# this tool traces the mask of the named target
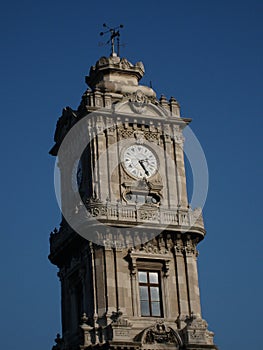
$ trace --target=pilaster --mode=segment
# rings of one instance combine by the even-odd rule
[[[186,269],[187,273],[187,278],[188,284],[187,282],[189,293],[189,300],[190,314],[201,316],[200,296],[199,293],[198,275],[197,270],[197,254],[196,243],[188,236],[186,241],[185,248]]]
[[[183,148],[184,138],[182,134],[182,129],[181,131],[180,127],[175,125],[173,128],[173,135],[175,146],[175,151],[176,173],[177,186],[178,198],[178,206],[179,206],[183,209],[188,208],[188,203],[186,185],[186,177],[185,172],[184,155]]]
[[[187,315],[189,315],[190,310],[189,309],[189,305],[187,285],[187,280],[185,264],[184,251],[184,247],[183,242],[180,235],[178,235],[175,242],[174,252],[175,260],[175,265],[178,294],[178,300],[179,320],[180,322],[184,320]]]

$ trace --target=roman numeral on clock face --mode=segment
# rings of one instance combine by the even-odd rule
[[[124,166],[127,172],[134,177],[141,179],[144,178],[148,178],[152,176],[156,173],[158,164],[157,160],[155,155],[151,149],[143,145],[133,145],[129,147],[124,151]]]

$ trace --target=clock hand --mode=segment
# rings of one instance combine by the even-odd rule
[[[144,162],[144,160],[140,160],[138,161],[141,166],[144,170],[146,175],[149,176],[149,173],[145,166],[143,162]]]

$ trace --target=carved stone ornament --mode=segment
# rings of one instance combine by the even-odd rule
[[[96,217],[101,215],[105,215],[107,214],[107,210],[106,206],[102,204],[102,203],[99,199],[95,198],[89,198],[86,202],[86,207],[88,211],[91,215],[91,216]]]
[[[117,311],[119,312],[113,312],[111,317],[112,321],[110,325],[110,326],[112,330],[112,340],[115,341],[122,341],[130,339],[130,333],[132,326],[131,322],[128,319],[124,318],[121,311]]]
[[[173,132],[173,136],[176,144],[183,145],[183,144],[185,140],[184,135],[183,137],[182,130],[178,127],[180,126],[174,126]]]
[[[160,217],[160,213],[157,209],[151,210],[150,210],[145,206],[144,205],[142,210],[141,208],[139,211],[139,219],[144,220],[146,220],[159,221]]]
[[[145,142],[144,133],[143,131],[138,131],[140,130],[136,131],[135,130],[134,134],[136,141],[137,144],[143,144]]]
[[[118,130],[119,135],[123,138],[125,139],[130,138],[132,138],[134,134],[134,131],[132,129],[128,129],[120,128]]]
[[[108,134],[112,134],[115,130],[116,129],[116,125],[113,120],[112,118],[107,118],[107,132]]]
[[[132,68],[133,66],[126,58],[122,58],[120,62],[120,67],[125,70],[128,69]]]
[[[130,99],[129,99],[131,103],[130,104],[131,109],[136,113],[140,114],[145,113],[147,109],[147,105],[145,105],[149,102],[147,97],[141,90],[137,90],[134,94],[131,95]]]
[[[112,319],[112,321],[111,325],[113,326],[130,327],[132,326],[131,322],[127,319],[123,317],[123,313],[120,311],[116,312],[112,312],[112,314],[110,318]]]
[[[156,132],[145,131],[144,134],[145,139],[150,142],[153,142],[158,143],[160,139],[160,133]]]
[[[103,56],[104,57],[102,57],[97,61],[96,66],[98,67],[103,66],[109,63],[108,60],[109,62],[108,58]]]
[[[190,255],[194,254],[192,255],[197,255],[196,242],[192,240],[188,237],[188,238],[185,242],[185,250],[186,254]]]
[[[169,253],[167,249],[163,246],[160,246],[160,247],[156,245],[151,242],[147,242],[147,243],[138,248],[134,248],[131,250],[129,251],[132,253],[141,254],[154,255],[166,255]]]
[[[183,241],[179,238],[178,238],[175,243],[175,250],[177,254],[182,254],[184,252],[184,248]]]
[[[153,345],[155,344],[159,345],[164,344],[167,346],[172,345],[174,349],[175,348],[178,349],[182,345],[182,341],[178,333],[170,327],[169,327],[162,321],[157,321],[156,324],[146,329],[138,335],[135,339],[141,342],[142,346],[144,344],[149,344]]]
[[[206,321],[199,316],[201,315],[196,315],[192,314],[190,317],[186,317],[185,321],[186,325],[182,332],[182,336],[185,338],[184,341],[189,344],[200,344],[213,345],[213,341],[214,333],[208,330],[207,328],[208,326]]]

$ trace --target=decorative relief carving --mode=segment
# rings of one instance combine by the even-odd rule
[[[116,341],[126,339],[130,337],[130,331],[132,327],[132,323],[127,319],[123,317],[123,315],[121,311],[117,311],[119,312],[113,312],[111,318],[113,320],[110,326],[112,329],[112,337],[113,341]]]
[[[108,58],[104,56],[102,57],[97,61],[96,66],[98,67],[106,65],[108,62]]]
[[[136,259],[149,256],[153,259],[163,260],[163,268],[164,274],[167,278],[169,271],[169,265],[171,258],[170,249],[168,249],[166,245],[167,239],[162,239],[159,235],[158,237],[144,237],[143,244],[139,243],[138,245],[133,247],[128,250],[128,258],[130,262],[130,268],[132,271],[136,271]]]
[[[128,138],[132,138],[134,134],[134,131],[131,129],[129,129],[119,128],[118,133],[119,131],[119,135],[123,138],[127,139]]]
[[[138,131],[140,130],[136,131],[135,130],[134,134],[136,141],[137,144],[143,144],[145,142],[144,133],[143,131]]]
[[[148,254],[168,254],[168,250],[163,247],[158,248],[160,247],[154,245],[150,242],[148,242],[140,248],[140,251],[144,252]]]
[[[214,333],[208,330],[207,327],[208,327],[207,322],[198,315],[193,314],[190,316],[186,317],[185,321],[186,325],[187,326],[183,329],[182,334],[185,339],[186,343],[190,344],[192,343],[203,344],[207,344],[212,345],[213,343],[213,339]]]
[[[179,238],[178,238],[175,243],[175,249],[177,253],[182,254],[184,252],[184,248],[183,241]]]
[[[104,205],[102,203],[99,199],[95,198],[88,198],[90,199],[86,200],[86,207],[88,211],[91,215],[91,216],[96,217],[100,216],[107,215],[107,207]]]
[[[103,204],[98,198],[90,198],[83,201],[87,210],[83,213],[88,220],[91,216],[103,220],[107,219],[120,222],[128,220],[139,223],[144,221],[147,222],[164,224],[168,223],[172,225],[181,225],[183,218],[186,214],[176,210],[168,209],[158,205],[159,199],[157,204],[148,202],[144,204],[135,202],[128,202],[124,203],[120,201],[117,203],[112,203],[106,200]],[[159,185],[150,183],[150,189],[148,182],[134,183],[128,179],[122,183],[122,190],[124,194],[132,193],[137,191],[148,198],[150,196],[156,197],[157,196],[162,197],[160,192],[162,188],[161,184]],[[180,240],[174,240],[176,252],[184,252],[194,254],[198,254],[195,248],[198,241],[193,240],[188,243],[185,236],[182,244]],[[50,240],[54,243],[58,244],[60,235],[59,233],[51,235]],[[190,227],[191,220],[189,219],[185,224],[185,226]],[[191,217],[191,212],[189,212],[187,216]],[[204,227],[200,224],[199,224],[200,228]],[[79,211],[81,212],[81,207],[79,207]],[[181,246],[183,243],[183,250]]]
[[[159,211],[157,210],[140,209],[139,212],[139,219],[144,220],[146,220],[159,221],[160,215]]]
[[[116,312],[112,312],[112,314],[110,318],[112,319],[112,321],[111,325],[114,326],[130,327],[132,326],[131,322],[123,317],[123,313],[120,311]]]
[[[126,58],[122,58],[120,62],[120,67],[125,70],[133,67],[133,66]]]
[[[148,103],[148,98],[141,90],[137,90],[132,96],[131,98],[130,96],[130,101],[139,103],[140,104],[144,103]]]
[[[163,129],[163,137],[164,141],[169,143],[170,141],[171,143],[171,129],[169,124],[164,124]]]
[[[145,137],[147,141],[158,143],[160,138],[160,134],[156,132],[145,131],[144,134]]]
[[[183,144],[185,140],[184,135],[183,137],[182,131],[179,126],[174,126],[173,131],[173,137],[175,141],[176,144],[183,145]]]
[[[114,248],[114,243],[112,239],[111,241],[108,237],[107,239],[103,241],[103,243],[106,251],[107,250],[111,250],[112,248],[113,246]]]
[[[194,254],[196,251],[196,249],[193,241],[189,238],[185,241],[185,252],[189,255]]]
[[[98,135],[99,135],[103,134],[105,127],[104,123],[102,122],[104,121],[97,121],[96,127],[96,131]]]
[[[169,327],[162,321],[157,321],[155,325],[146,329],[136,337],[135,338],[136,341],[140,341],[143,344],[165,344],[169,345],[170,344],[177,348],[178,348],[182,345],[182,341],[178,333],[170,327]]]
[[[116,129],[116,125],[111,118],[107,118],[107,133],[109,134],[113,134]]]
[[[140,114],[145,113],[147,109],[147,105],[149,102],[148,97],[140,90],[138,90],[130,96],[129,101],[131,102],[130,105],[130,106],[133,111],[134,112]]]
[[[118,132],[121,138],[127,139],[129,138],[133,139],[133,137],[135,138],[136,142],[136,143],[141,144],[145,143],[145,140],[159,144],[160,138],[160,132],[145,130],[137,130],[134,132],[135,131],[131,128],[127,126],[127,127],[120,126],[118,129]]]
[[[181,254],[185,253],[185,254],[189,255],[193,255],[197,256],[198,254],[198,252],[196,248],[197,242],[197,241],[192,239],[189,237],[188,236],[186,240],[182,240],[181,238],[177,238],[177,239],[175,242],[175,249],[176,253]]]

